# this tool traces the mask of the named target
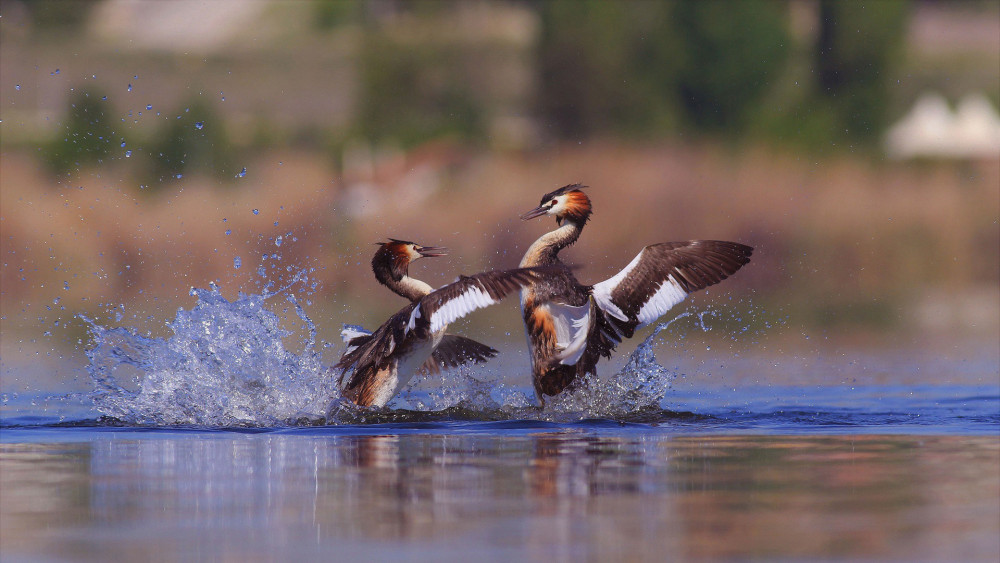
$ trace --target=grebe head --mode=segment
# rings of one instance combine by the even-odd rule
[[[397,281],[407,275],[408,267],[410,263],[423,257],[439,257],[447,254],[447,248],[432,246],[423,246],[413,242],[389,238],[388,242],[374,243],[380,246],[372,260],[372,268],[381,282],[381,275],[387,275]]]
[[[521,215],[521,220],[529,220],[544,215],[552,215],[556,217],[557,223],[561,225],[564,220],[568,220],[582,226],[588,220],[592,210],[589,198],[582,190],[586,187],[580,184],[571,184],[546,194],[542,198],[539,206]]]

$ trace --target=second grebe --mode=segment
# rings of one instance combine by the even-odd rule
[[[557,256],[560,251],[577,240],[592,211],[590,200],[580,184],[571,184],[544,195],[539,206],[521,216],[524,221],[544,215],[555,216],[559,228],[542,236],[528,248],[521,262],[520,267],[557,266],[559,270],[521,289],[521,305],[530,348],[534,388],[543,405],[545,395],[556,396],[577,378],[589,373],[596,373],[596,365],[601,356],[608,358],[624,337],[632,337],[637,329],[650,324],[691,293],[721,281],[749,262],[753,248],[734,242],[700,240],[661,243],[647,246],[619,273],[607,280],[591,286],[581,284]]]
[[[457,281],[426,293],[416,280],[403,283],[404,290],[411,295],[411,303],[393,315],[370,335],[360,334],[350,340],[348,348],[333,369],[342,369],[340,384],[342,396],[360,406],[384,406],[432,356],[446,338],[445,331],[450,323],[478,309],[492,305],[516,289],[540,281],[544,268],[519,268],[506,271],[494,271],[459,277]],[[449,366],[448,357],[454,350],[445,350],[446,354],[436,360]],[[462,363],[464,355],[460,355],[451,361]],[[348,369],[354,372],[347,378]]]
[[[395,293],[413,302],[417,301],[431,292],[433,287],[423,281],[410,277],[408,268],[411,263],[423,257],[438,257],[447,255],[447,248],[432,246],[424,246],[411,241],[389,238],[388,242],[375,243],[379,246],[371,262],[373,273],[379,282]],[[431,356],[420,369],[428,373],[437,373],[446,368],[454,368],[469,362],[484,363],[497,355],[498,351],[489,346],[459,335],[445,334]],[[341,334],[349,352],[369,339],[372,333],[360,326],[345,325]]]

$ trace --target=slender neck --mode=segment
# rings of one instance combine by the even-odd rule
[[[522,259],[520,267],[528,267],[552,264],[558,261],[557,253],[575,242],[579,237],[583,227],[583,223],[574,221],[566,220],[560,227],[543,235],[530,246]]]
[[[401,275],[397,271],[395,274],[389,266],[383,267],[373,263],[373,270],[377,280],[395,293],[411,301],[416,301],[430,293],[433,289],[430,285],[420,280],[410,277],[405,269]]]
[[[392,283],[386,283],[387,287],[399,295],[412,301],[416,301],[430,293],[434,289],[428,284],[420,280],[404,275],[401,279]]]

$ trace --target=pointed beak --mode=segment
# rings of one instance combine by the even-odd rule
[[[547,214],[548,208],[543,206],[539,206],[521,215],[520,218],[523,220],[528,220]]]
[[[447,255],[447,249],[443,247],[428,246],[424,246],[416,249],[419,254],[423,257],[438,257]]]

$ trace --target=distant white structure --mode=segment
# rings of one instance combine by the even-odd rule
[[[937,94],[924,94],[917,101],[911,111],[887,131],[885,139],[885,148],[889,158],[904,159],[922,157],[969,159],[1000,159],[1000,116],[987,99],[981,94],[970,95],[962,99],[956,111],[952,112],[944,98]]]
[[[106,39],[116,40],[144,48],[174,52],[189,52],[204,53],[214,51],[241,36],[258,37],[260,30],[260,23],[267,8],[274,3],[269,0],[172,0],[168,2],[153,2],[141,0],[107,0],[97,5],[92,17],[92,26],[97,35]]]

